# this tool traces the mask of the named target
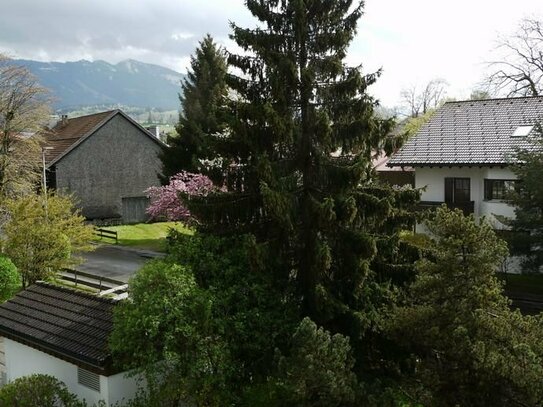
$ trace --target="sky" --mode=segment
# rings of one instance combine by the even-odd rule
[[[113,64],[129,58],[165,66],[182,73],[186,73],[191,55],[203,36],[208,33],[229,50],[235,51],[236,47],[229,38],[231,20],[241,27],[253,27],[256,23],[241,0],[2,0],[11,3],[0,12],[0,52],[11,57],[47,61],[104,60]],[[382,76],[369,90],[385,107],[401,106],[401,91],[412,86],[422,87],[431,79],[442,78],[449,84],[447,96],[459,99],[468,98],[471,92],[484,79],[488,61],[498,58],[496,47],[499,38],[512,34],[522,18],[530,17],[543,18],[543,0],[384,0],[365,0],[365,14],[360,21],[357,35],[350,48],[347,62],[353,65],[362,65],[366,73],[382,69]]]

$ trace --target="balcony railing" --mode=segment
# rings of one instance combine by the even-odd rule
[[[421,201],[419,204],[419,210],[432,210],[441,205],[446,204],[449,209],[459,209],[467,216],[474,213],[474,201],[458,202],[449,202],[425,201]]]

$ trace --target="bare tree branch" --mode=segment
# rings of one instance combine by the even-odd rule
[[[409,88],[402,90],[401,95],[404,104],[410,111],[410,116],[414,118],[427,113],[430,109],[434,109],[438,107],[445,97],[448,84],[444,79],[436,78],[427,83],[422,90],[419,90],[416,85],[413,85]]]
[[[0,53],[0,198],[34,192],[40,177],[40,146],[41,140],[39,135],[47,121],[49,113],[49,92],[37,83],[37,79],[24,67],[18,66]]]
[[[538,96],[543,94],[543,23],[536,19],[523,19],[516,33],[508,38],[500,39],[496,51],[505,51],[503,59],[489,62],[488,66],[494,71],[485,80],[494,93],[510,96]]]

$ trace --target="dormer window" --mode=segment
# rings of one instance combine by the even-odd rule
[[[534,126],[532,125],[524,125],[516,128],[516,129],[512,135],[512,137],[525,137],[529,135],[532,130]]]

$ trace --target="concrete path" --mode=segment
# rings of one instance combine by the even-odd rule
[[[75,267],[76,270],[125,282],[138,270],[142,267],[145,262],[153,258],[160,258],[165,256],[164,254],[151,251],[132,248],[115,245],[99,244],[95,251],[78,254],[86,260],[83,263]]]

